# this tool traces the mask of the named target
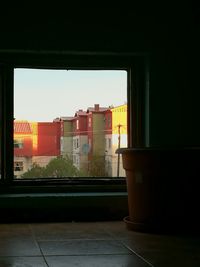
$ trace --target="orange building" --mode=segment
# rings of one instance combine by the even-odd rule
[[[18,121],[14,121],[14,176],[19,177],[25,172],[32,167],[33,163],[37,163],[41,166],[46,166],[51,159],[60,155],[60,123],[56,122],[38,122]]]

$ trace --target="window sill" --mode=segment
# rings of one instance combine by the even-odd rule
[[[98,220],[111,220],[120,219],[120,220],[128,214],[127,201],[127,192],[69,192],[67,193],[18,193],[0,194],[0,207],[1,217],[0,222],[35,221],[78,221],[85,220],[89,221]]]
[[[19,180],[15,179],[10,185],[0,185],[0,194],[19,193],[19,194],[28,193],[68,193],[72,192],[76,193],[81,192],[110,192],[126,192],[126,180],[123,178],[114,178],[116,179],[103,178],[93,179],[95,178],[85,179],[84,178],[78,179],[41,179],[29,179]]]

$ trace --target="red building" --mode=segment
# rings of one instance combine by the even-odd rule
[[[105,127],[105,134],[112,134],[112,111],[110,109],[106,109],[108,110],[104,111],[104,115]]]
[[[35,154],[35,156],[59,156],[60,154],[60,142],[61,130],[60,123],[58,122],[39,122],[38,125],[38,146],[37,151]]]
[[[25,172],[32,167],[33,163],[37,163],[41,166],[46,166],[51,159],[60,155],[60,139],[61,131],[60,122],[42,122],[36,123],[38,122],[18,121],[14,121],[14,173],[16,177],[19,177]]]
[[[32,140],[33,133],[32,128],[30,123],[26,122],[15,122],[14,125],[14,155],[17,157],[31,157],[33,154],[33,138]]]
[[[87,134],[87,113],[82,110],[80,110],[76,112],[74,118],[73,122],[74,124],[73,128],[74,130],[73,134],[76,135],[83,135]]]

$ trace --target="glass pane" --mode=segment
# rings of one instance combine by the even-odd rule
[[[125,173],[122,166],[122,159],[115,152],[118,147],[127,147],[127,72],[119,70],[97,70],[86,71],[80,70],[59,70],[21,69],[17,68],[14,73],[14,178],[40,178],[44,177],[49,178],[82,177],[125,177]]]

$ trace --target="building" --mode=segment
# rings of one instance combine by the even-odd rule
[[[104,155],[105,139],[105,121],[104,116],[105,118],[104,112],[109,109],[106,107],[100,107],[99,104],[95,104],[94,107],[90,107],[87,109],[88,121],[88,137],[90,149],[89,153],[89,157],[96,156],[100,156]]]
[[[34,138],[35,134],[34,129],[36,128],[32,126],[29,122],[25,121],[15,121],[14,124],[14,176],[18,178],[32,166],[32,157],[35,152],[36,147],[35,146],[35,140]]]
[[[87,111],[80,110],[76,112],[74,117],[63,117],[55,119],[54,122],[60,122],[61,132],[60,142],[61,146],[60,151],[62,156],[67,156],[73,160],[73,164],[80,170],[84,171],[86,175],[93,176],[125,177],[125,171],[123,170],[122,161],[115,152],[118,147],[127,147],[127,106],[126,104],[116,107],[100,107],[99,104],[94,104],[94,107],[88,107]]]
[[[88,165],[88,152],[86,149],[88,142],[88,137],[87,118],[87,113],[82,110],[80,110],[76,112],[73,120],[73,148],[72,152],[73,156],[73,162],[74,166],[78,169],[83,171],[87,171]]]
[[[62,156],[66,156],[70,158],[69,159],[73,160],[73,123],[74,117],[59,117],[57,121],[60,121],[61,132],[60,147],[60,152]],[[57,120],[53,120],[55,121]]]
[[[61,123],[61,155],[66,156],[73,160],[73,164],[77,169],[82,171],[87,175],[94,175],[94,168],[101,162],[101,172],[103,170],[103,174],[105,174],[105,166],[102,166],[105,162],[105,131],[104,112],[109,109],[106,107],[100,107],[99,104],[95,104],[94,107],[88,107],[87,111],[79,110],[75,113],[74,117],[63,117],[53,120],[57,122],[60,121]],[[102,173],[98,171],[98,174],[102,175],[100,174]]]
[[[51,159],[55,158],[60,155],[60,130],[61,132],[60,126],[60,122],[39,122],[36,124],[37,129],[37,133],[35,137],[36,141],[38,142],[34,145],[36,146],[36,150],[34,154],[33,153],[32,163],[35,163],[42,167],[46,166],[49,162]]]
[[[114,152],[112,148],[112,113],[111,109],[109,109],[104,112],[104,120],[105,138],[105,164],[106,172],[109,177],[112,177],[113,175],[113,166],[112,168],[113,160],[113,155],[115,158]]]
[[[87,109],[87,113],[88,117],[87,116],[88,126],[88,144],[89,148],[88,159],[88,166],[89,174],[95,176],[104,176],[106,175],[105,162],[105,117],[104,112],[110,108],[104,107],[100,107],[99,104],[94,104],[94,107],[90,107]]]
[[[104,117],[105,115],[105,156],[106,166],[108,173],[109,176],[114,177],[125,177],[125,172],[123,168],[121,155],[116,154],[115,152],[117,148],[123,147],[127,147],[127,104],[126,104],[115,107],[113,107],[106,111]]]
[[[14,121],[14,173],[15,177],[20,178],[21,175],[30,169],[33,165],[35,163],[42,167],[46,166],[50,160],[60,155],[60,123],[56,122],[38,122],[18,121]]]

